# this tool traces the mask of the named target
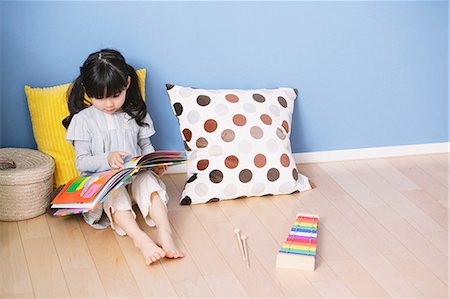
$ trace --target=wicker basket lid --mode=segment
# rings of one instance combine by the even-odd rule
[[[55,164],[51,157],[39,151],[25,148],[0,148],[0,158],[5,158],[14,161],[16,168],[4,169],[0,170],[0,185],[23,185],[42,181],[53,175]]]

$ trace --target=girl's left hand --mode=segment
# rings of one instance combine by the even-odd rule
[[[167,165],[162,165],[164,166],[160,166],[152,167],[152,169],[157,175],[161,177],[167,169]]]

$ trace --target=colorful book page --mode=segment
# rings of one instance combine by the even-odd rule
[[[85,194],[83,194],[82,198],[92,198],[92,197],[97,191],[101,186],[102,185],[97,183],[92,185],[91,185]]]
[[[82,185],[86,178],[85,176],[80,176],[82,177],[78,177],[68,188],[66,192],[70,192],[69,193],[77,191],[77,188],[78,190],[81,185],[81,187],[84,185]]]
[[[110,172],[105,172],[101,175],[95,174],[88,176],[82,176],[71,180],[55,198],[52,202],[52,204],[77,203],[84,203],[89,202],[93,200],[95,196],[102,188],[98,187],[105,185],[108,180],[115,175],[119,171],[108,171]],[[95,184],[96,186],[90,191],[90,187]],[[94,180],[89,180],[93,176],[97,178]],[[82,195],[84,189],[88,190]],[[85,180],[86,177],[88,180]]]

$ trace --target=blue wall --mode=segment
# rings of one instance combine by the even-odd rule
[[[148,68],[147,90],[148,108],[158,130],[152,141],[157,148],[182,148],[181,138],[163,84],[168,83],[208,88],[253,88],[291,86],[299,89],[300,97],[296,104],[291,138],[294,152],[301,152],[441,142],[448,141],[447,114],[448,10],[445,2],[131,2],[0,2],[3,13],[0,26],[2,31],[1,68],[1,146],[35,147],[23,86],[27,84],[37,88],[70,82],[76,77],[80,66],[89,53],[105,47],[118,48],[135,68]]]

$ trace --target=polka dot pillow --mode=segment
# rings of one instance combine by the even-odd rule
[[[296,90],[289,88],[250,90],[208,90],[177,86],[167,84],[167,91],[179,124],[188,158],[187,169],[188,179],[181,197],[181,204],[203,203],[249,196],[260,196],[268,194],[286,194],[312,189],[307,178],[299,173],[291,152],[290,138],[290,127],[296,94]]]

